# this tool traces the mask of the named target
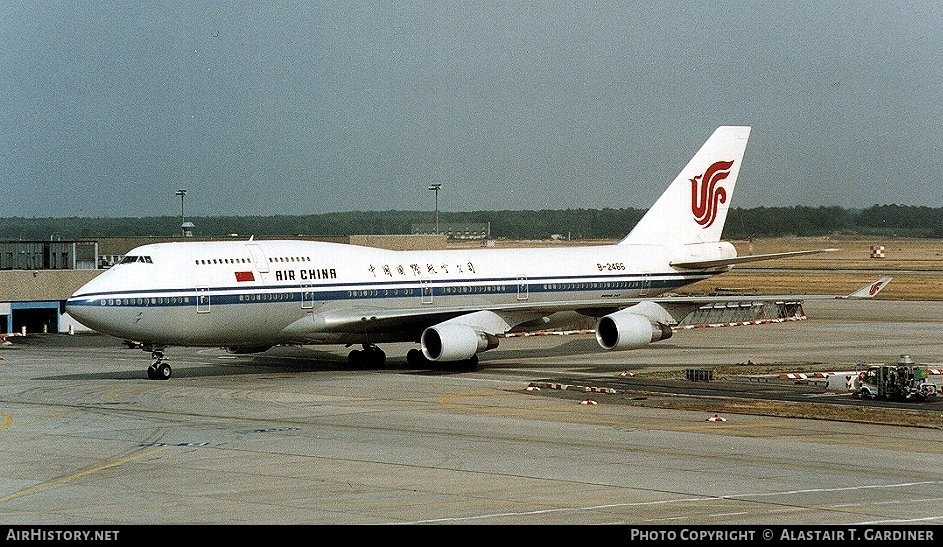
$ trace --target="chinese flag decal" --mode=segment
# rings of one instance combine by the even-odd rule
[[[254,281],[254,275],[252,271],[239,271],[235,272],[236,282],[241,282]]]

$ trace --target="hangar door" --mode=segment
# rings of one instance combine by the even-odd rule
[[[22,332],[25,326],[26,333],[53,333],[58,332],[60,311],[60,305],[58,301],[49,302],[17,302],[11,303],[11,313],[12,323],[11,328],[7,332]]]

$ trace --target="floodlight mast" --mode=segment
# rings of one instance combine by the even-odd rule
[[[442,185],[441,183],[429,184],[428,189],[435,192],[435,232],[437,236],[440,232],[439,227],[439,191]]]
[[[180,189],[174,194],[180,196],[181,204],[180,220],[181,224],[181,235],[186,237],[186,229],[184,225],[185,219],[184,198],[186,194],[187,190],[185,189]]]

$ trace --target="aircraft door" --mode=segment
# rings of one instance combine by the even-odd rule
[[[208,288],[209,287],[201,286],[196,288],[196,292],[197,312],[202,314],[210,312],[210,294]]]
[[[528,300],[529,296],[529,287],[526,276],[519,276],[517,282],[517,301],[524,301]]]
[[[267,259],[261,248],[256,244],[247,244],[246,246],[251,256],[257,270],[261,273],[265,273],[269,272],[269,268]]]
[[[428,305],[433,304],[433,289],[429,280],[421,280],[421,299],[423,305]]]
[[[649,275],[645,274],[642,279],[640,287],[639,296],[642,297],[647,296],[649,290],[651,285],[651,280]]]
[[[312,309],[314,306],[314,293],[310,284],[301,284],[301,309]]]

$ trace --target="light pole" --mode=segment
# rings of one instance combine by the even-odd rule
[[[186,232],[184,226],[183,227],[184,221],[184,198],[186,194],[187,190],[185,189],[179,189],[176,193],[176,195],[180,196],[181,204],[181,211],[180,215],[181,223],[181,235],[185,236]]]
[[[439,205],[438,194],[441,186],[440,182],[435,184],[430,184],[428,189],[435,192],[435,232],[437,236],[439,233]]]

